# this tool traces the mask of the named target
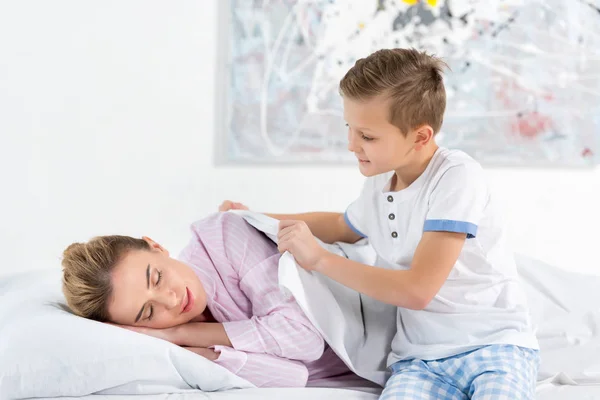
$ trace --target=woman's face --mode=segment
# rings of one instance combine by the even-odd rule
[[[170,257],[168,251],[148,238],[143,238],[151,245],[151,250],[134,250],[129,252],[115,267],[112,274],[112,295],[108,310],[112,322],[123,325],[140,326],[155,328],[167,328],[189,322],[195,318],[199,318],[206,308],[206,293],[199,279],[188,265]]]

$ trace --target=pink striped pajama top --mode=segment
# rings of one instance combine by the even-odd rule
[[[193,238],[178,258],[192,267],[202,283],[207,293],[207,306],[216,321],[222,323],[233,347],[214,346],[219,355],[215,362],[259,387],[304,387],[308,381],[339,375],[349,370],[329,347],[302,311],[294,299],[281,291],[278,284],[278,262],[280,255],[276,246],[270,239],[247,223],[242,217],[231,213],[218,213],[192,224]]]

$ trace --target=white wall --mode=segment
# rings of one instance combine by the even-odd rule
[[[216,64],[217,1],[106,0],[102,2],[7,0],[0,3],[0,169],[2,189],[0,199],[0,240],[2,252],[0,275],[28,269],[58,268],[62,249],[71,242],[100,234],[149,235],[177,252],[187,239],[187,226],[192,220],[212,212],[225,197],[240,200],[261,211],[343,210],[359,191],[363,180],[354,167],[214,167]],[[529,170],[511,169],[488,171],[510,215],[517,250],[553,263],[578,270],[600,267],[596,257],[596,227],[600,222],[600,171]]]

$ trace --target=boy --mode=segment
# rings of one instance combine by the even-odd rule
[[[524,292],[520,286],[512,253],[508,247],[503,217],[497,211],[481,165],[464,153],[441,148],[436,144],[435,135],[441,129],[446,102],[442,71],[445,64],[439,59],[412,49],[385,49],[357,61],[339,83],[348,128],[349,150],[356,155],[361,173],[367,177],[362,193],[348,208],[345,214],[315,213],[271,216],[280,220],[279,251],[289,251],[303,268],[321,273],[351,288],[381,301],[398,307],[398,326],[388,359],[392,374],[381,395],[383,400],[400,398],[421,399],[533,399],[539,358],[537,341],[532,331]],[[377,267],[368,266],[327,253],[317,243],[312,234],[326,242],[344,241],[352,243],[366,236],[378,255]],[[225,202],[220,209],[245,208],[238,203]]]

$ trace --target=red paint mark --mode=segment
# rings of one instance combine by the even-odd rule
[[[555,98],[554,97],[553,93],[548,93],[544,95],[543,94],[543,98],[548,101],[554,101]]]
[[[592,157],[594,154],[592,150],[589,148],[587,147],[583,149],[582,153],[582,157]]]
[[[548,130],[551,125],[551,119],[547,116],[541,114],[537,112],[533,112],[520,116],[516,121],[512,123],[512,130],[517,133],[526,138],[532,139],[543,133]]]

